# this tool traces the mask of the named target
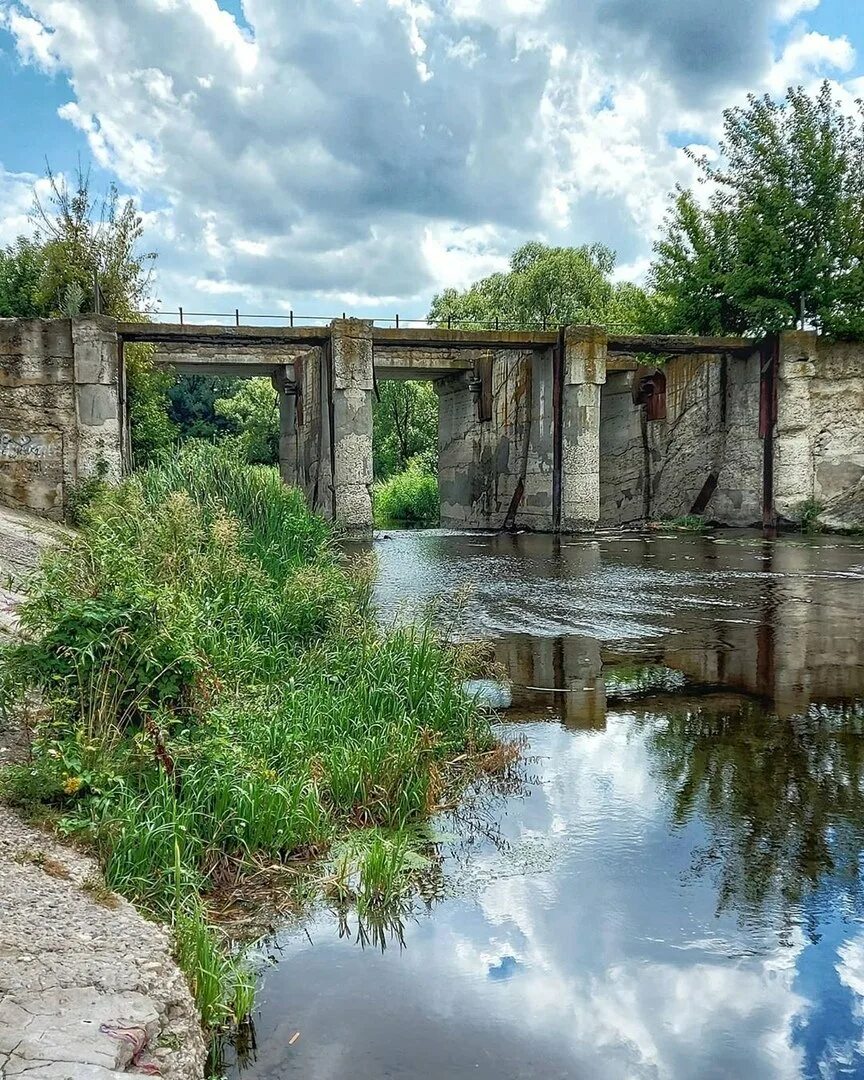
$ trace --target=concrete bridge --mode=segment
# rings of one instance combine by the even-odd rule
[[[378,327],[368,320],[342,319],[323,327],[210,326],[120,322],[96,316],[71,320],[0,320],[0,502],[61,518],[69,487],[101,466],[115,475],[127,467],[129,439],[125,402],[124,348],[145,342],[155,347],[155,362],[183,372],[270,377],[277,392],[281,419],[280,466],[285,481],[302,487],[311,503],[351,535],[371,530],[372,406],[377,384],[386,379],[433,379],[439,395],[439,471],[443,524],[479,528],[526,527],[544,531],[575,532],[694,512],[734,525],[772,524],[776,516],[793,517],[804,502],[854,502],[864,474],[864,350],[804,332],[767,340],[609,334],[599,327],[573,326],[550,332],[477,331]]]

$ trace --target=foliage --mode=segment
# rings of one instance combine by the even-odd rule
[[[180,374],[167,392],[170,401],[169,416],[177,428],[181,438],[197,438],[211,440],[233,430],[230,421],[218,412],[216,406],[219,400],[231,397],[242,385],[241,379],[223,376]]]
[[[60,810],[63,830],[91,838],[101,856],[108,885],[175,925],[179,954],[211,1022],[239,1014],[250,985],[205,926],[199,899],[253,868],[321,851],[353,826],[401,828],[424,817],[440,798],[444,760],[492,745],[488,723],[462,687],[462,661],[426,624],[379,631],[369,610],[367,579],[342,567],[324,521],[309,512],[300,493],[282,485],[274,468],[244,465],[231,447],[190,442],[158,466],[139,472],[97,496],[84,513],[84,527],[63,549],[47,557],[21,610],[23,639],[3,651],[0,710],[13,711],[40,691],[45,714],[34,735],[32,760],[3,772],[4,793],[20,802],[39,800]],[[382,891],[381,875],[404,864],[387,848],[371,853],[370,901]]]
[[[798,520],[800,529],[802,533],[811,534],[821,533],[822,527],[820,523],[820,518],[823,508],[815,499],[809,499],[802,503],[798,509]]]
[[[129,412],[132,457],[135,467],[143,467],[158,462],[174,445],[180,436],[180,430],[170,415],[170,392],[174,382],[174,373],[158,368],[153,362],[153,347],[149,345],[130,345],[125,348],[124,353],[127,384],[127,405]]]
[[[682,709],[663,716],[647,715],[645,727],[656,773],[671,797],[675,822],[680,826],[699,816],[707,828],[706,846],[694,861],[694,869],[717,876],[719,910],[737,910],[744,919],[752,920],[769,901],[778,901],[789,915],[806,899],[824,891],[829,881],[857,907],[861,899],[861,823],[864,818],[864,716],[860,704],[845,706],[813,706],[792,721],[769,717],[753,702],[734,708],[706,703],[702,707]]]
[[[679,531],[695,533],[702,533],[708,530],[708,523],[703,515],[689,514],[673,518],[667,519],[663,519],[661,523],[663,527]]]
[[[36,293],[41,309],[50,314],[60,309],[71,285],[76,285],[83,299],[79,310],[95,311],[94,278],[97,274],[103,301],[103,313],[127,318],[143,310],[149,301],[151,266],[156,254],[139,252],[139,245],[143,235],[143,220],[132,199],[121,199],[116,185],[112,183],[100,198],[91,191],[89,173],[79,166],[71,186],[64,177],[58,177],[48,167],[49,195],[47,205],[36,197],[34,211],[38,239],[43,247],[44,263]]]
[[[279,459],[280,420],[277,395],[269,379],[264,378],[242,379],[239,386],[232,395],[217,399],[214,408],[216,416],[224,418],[230,430],[239,435],[247,460],[253,464],[277,464]]]
[[[430,382],[404,381],[387,381],[380,384],[373,408],[373,472],[376,480],[386,480],[391,476],[406,469],[411,458],[421,455],[431,471],[437,468],[438,418],[438,399],[436,390]]]
[[[431,322],[464,327],[492,327],[497,323],[503,328],[527,329],[572,324],[601,324],[623,329],[638,329],[645,320],[650,301],[641,289],[631,284],[611,282],[611,275],[615,265],[615,253],[603,245],[594,244],[573,248],[551,247],[532,241],[513,252],[508,273],[496,273],[475,283],[463,292],[450,288],[434,297],[429,315]]]
[[[373,490],[373,505],[375,522],[380,527],[398,523],[434,525],[439,520],[440,504],[437,478],[428,468],[421,457],[410,458],[407,468],[403,471],[375,484]]]
[[[46,259],[43,245],[35,240],[20,237],[17,241],[0,250],[0,318],[33,318],[44,316],[45,312],[40,299],[40,286],[45,270]]]
[[[726,110],[720,163],[713,164],[705,157],[696,159],[710,194],[705,204],[691,191],[679,190],[657,248],[651,280],[660,297],[655,313],[659,329],[701,333],[765,333],[794,327],[800,317],[809,326],[839,335],[864,334],[864,106],[858,103],[856,116],[847,115],[826,81],[815,98],[800,88],[790,88],[783,102],[751,95],[746,106]]]

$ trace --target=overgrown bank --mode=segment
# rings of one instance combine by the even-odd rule
[[[421,821],[441,798],[446,759],[492,748],[488,722],[461,688],[462,661],[424,625],[381,632],[370,617],[367,580],[340,565],[326,526],[270,468],[245,466],[227,449],[190,445],[169,464],[138,473],[96,499],[77,538],[46,558],[20,614],[25,640],[3,648],[0,705],[5,711],[31,709],[35,691],[40,699],[30,762],[5,770],[2,794],[22,805],[48,808],[63,832],[86,838],[100,855],[109,886],[175,927],[179,958],[193,984],[205,1022],[215,1025],[243,1015],[251,1003],[252,977],[232,960],[206,919],[207,896],[258,866],[321,854],[352,827],[379,826],[369,852],[404,850],[387,833]]]

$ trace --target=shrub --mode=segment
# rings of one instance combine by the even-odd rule
[[[410,460],[408,466],[404,471],[376,484],[373,490],[374,513],[376,524],[383,526],[394,523],[419,524],[436,524],[440,515],[440,503],[437,479],[429,470],[420,455]]]

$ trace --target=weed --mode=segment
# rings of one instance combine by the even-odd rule
[[[188,978],[205,1026],[215,1028],[232,1021],[236,1023],[241,1021],[250,1013],[254,991],[254,980],[248,968],[225,949],[207,920],[200,902],[188,901],[176,913],[174,931],[177,961]]]
[[[71,876],[67,867],[58,860],[48,855],[42,850],[21,852],[13,859],[20,864],[28,863],[37,867],[50,876],[67,881]]]
[[[102,906],[112,910],[118,908],[119,902],[117,895],[110,889],[102,878],[96,875],[90,875],[81,885],[82,890],[88,894],[92,900]]]
[[[663,519],[661,523],[663,527],[683,532],[698,533],[706,532],[708,528],[708,524],[705,518],[700,515],[694,515],[690,514],[668,519]]]
[[[822,531],[822,526],[819,519],[823,508],[815,499],[808,499],[798,506],[797,517],[799,528],[802,533],[811,535],[816,534]]]

